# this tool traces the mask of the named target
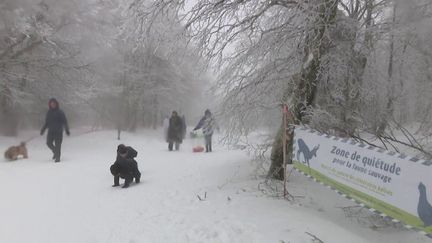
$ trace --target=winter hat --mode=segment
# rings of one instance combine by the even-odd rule
[[[117,150],[118,154],[122,154],[123,155],[127,153],[127,149],[125,145],[124,144],[120,144],[119,146],[118,144]]]
[[[48,103],[49,108],[51,108],[50,104],[53,102],[56,104],[56,108],[59,108],[59,104],[57,100],[55,98],[51,98]]]
[[[205,115],[211,115],[211,113],[209,109],[206,109],[205,111]]]

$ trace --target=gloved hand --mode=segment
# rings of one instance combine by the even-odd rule
[[[70,132],[71,131],[67,130],[66,131],[67,136],[70,136]]]
[[[41,137],[43,134],[44,136],[44,131],[42,129],[40,132]]]

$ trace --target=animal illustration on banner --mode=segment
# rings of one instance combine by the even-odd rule
[[[421,182],[420,182],[418,187],[419,191],[419,200],[417,210],[419,218],[423,221],[425,227],[431,226],[432,224],[432,207],[430,203],[428,202],[426,192],[426,186]]]
[[[304,160],[303,164],[304,163],[308,163],[307,164],[309,168],[310,166],[309,162],[312,157],[317,157],[316,153],[319,148],[319,144],[316,146],[311,150],[309,148],[306,144],[303,139],[298,139],[297,144],[298,142],[297,160],[300,161],[300,154],[303,154]]]

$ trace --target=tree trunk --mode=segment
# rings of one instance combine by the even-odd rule
[[[390,38],[389,54],[388,75],[388,98],[385,110],[379,126],[377,130],[377,135],[383,135],[388,124],[389,119],[390,119],[393,114],[393,108],[394,94],[393,73],[394,48],[394,35],[395,34],[391,33]],[[393,28],[394,29],[396,18],[396,11],[397,7],[396,3],[394,3],[393,10],[392,22]]]
[[[285,171],[284,170],[283,141],[283,133],[285,129],[282,125],[279,129],[273,144],[271,152],[271,160],[272,162],[268,173],[266,178],[270,178],[279,180],[283,180]],[[287,138],[286,151],[287,155],[292,154],[293,132],[287,132]],[[287,161],[288,164],[292,164],[292,161],[288,156]]]
[[[159,123],[158,121],[159,107],[158,96],[156,95],[154,96],[153,105],[153,110],[152,123],[152,127],[155,131],[157,128]]]
[[[137,110],[138,105],[137,102],[133,102],[133,104],[131,105],[128,104],[128,109],[127,107],[129,124],[129,129],[127,129],[131,132],[135,132],[137,128],[138,124],[138,117],[137,112],[138,114],[138,108]]]
[[[329,40],[324,36],[325,32],[329,25],[333,24],[336,18],[338,0],[323,0],[318,10],[319,14],[315,23],[315,29],[307,35],[305,49],[305,64],[297,78],[293,77],[297,86],[292,101],[294,102],[290,106],[294,107],[293,115],[294,115],[293,121],[296,124],[305,123],[309,122],[305,118],[307,109],[312,106],[315,99],[317,88],[317,78],[319,70],[321,56],[328,48]],[[284,129],[282,125],[274,141],[271,153],[271,165],[268,173],[268,177],[273,179],[282,180],[284,179],[285,173],[283,166],[283,154],[282,135]],[[293,134],[289,133],[287,136],[287,154],[292,154]],[[290,97],[290,94],[286,94],[286,97]],[[309,60],[311,56],[313,60]]]
[[[117,140],[121,140],[121,127],[119,126],[117,126]]]
[[[3,84],[0,90],[0,132],[2,135],[9,136],[16,136],[18,131],[18,117],[12,104],[11,96],[11,92],[9,88],[6,84]]]

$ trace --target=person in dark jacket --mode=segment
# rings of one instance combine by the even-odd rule
[[[179,150],[180,144],[182,143],[183,131],[183,122],[176,111],[173,111],[169,121],[168,134],[168,147],[169,151],[173,151],[173,145],[175,145],[175,150]]]
[[[60,162],[61,150],[61,146],[63,138],[63,131],[65,130],[68,137],[70,134],[68,123],[65,115],[63,111],[59,107],[59,102],[53,98],[48,101],[49,109],[46,115],[45,123],[42,128],[40,133],[42,136],[47,128],[48,130],[47,141],[47,145],[53,153],[53,158],[56,162]]]
[[[195,131],[202,128],[205,140],[205,142],[206,152],[212,152],[212,136],[214,132],[214,128],[218,126],[217,125],[216,122],[209,109],[208,108],[205,112],[204,116],[202,117],[197,125],[193,130],[194,131]]]
[[[126,154],[122,157],[124,157],[128,159],[133,159],[137,157],[138,153],[137,151],[130,146],[126,146],[123,144],[119,144],[117,148],[117,156],[121,156],[121,152],[126,150]]]
[[[140,171],[138,169],[138,165],[134,158],[137,156],[137,151],[131,147],[120,144],[117,149],[117,156],[116,160],[112,166],[111,164],[110,170],[114,178],[114,183],[113,187],[119,186],[119,182],[120,178],[126,179],[124,184],[122,188],[127,188],[135,177],[135,183],[140,183],[140,179],[141,175]]]

